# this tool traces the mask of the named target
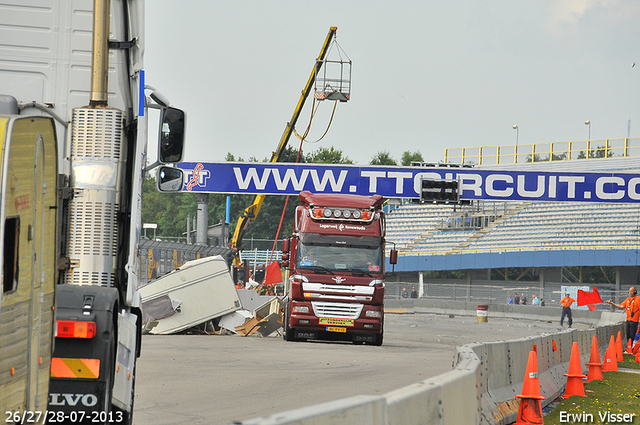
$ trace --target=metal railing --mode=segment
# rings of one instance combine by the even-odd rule
[[[630,138],[606,139],[578,141],[540,143],[534,144],[478,147],[450,148],[445,149],[445,163],[458,164],[488,165],[511,164],[587,159],[593,158],[634,157],[640,156],[640,137]]]
[[[421,299],[452,301],[462,301],[495,304],[507,304],[510,295],[526,293],[527,299],[527,305],[532,305],[533,295],[536,295],[544,306],[558,306],[559,302],[563,297],[562,286],[568,284],[552,283],[546,283],[542,290],[537,282],[511,282],[504,285],[482,284],[474,282],[471,286],[464,282],[442,283],[425,283],[423,285]],[[594,284],[587,284],[575,283],[574,286],[596,286],[603,301],[611,299],[618,303],[628,297],[628,290],[616,291],[614,285],[606,283]],[[419,292],[419,283],[411,282],[392,282],[386,281],[385,299],[403,299],[401,295],[403,287],[410,293],[413,287]],[[611,307],[604,302],[596,305],[597,310],[611,311]],[[582,310],[588,309],[588,307],[573,305],[572,308]],[[619,312],[623,310],[614,310]]]
[[[138,264],[139,270],[140,285],[143,286],[150,281],[171,271],[181,266],[188,261],[216,255],[220,255],[227,259],[231,250],[225,247],[212,247],[196,244],[189,244],[174,242],[160,241],[141,238],[138,254],[140,260]]]
[[[282,256],[282,252],[278,250],[277,251],[267,250],[261,250],[256,249],[252,250],[244,250],[240,251],[240,257],[243,263],[247,263],[252,267],[254,266],[267,265],[271,262],[276,261],[280,261]]]
[[[578,245],[568,244],[560,246],[542,246],[538,245],[534,246],[523,246],[523,245],[511,247],[507,246],[497,246],[482,248],[465,248],[461,247],[454,249],[449,248],[439,249],[414,249],[406,248],[397,254],[401,256],[440,255],[446,255],[454,253],[459,254],[472,254],[485,253],[524,252],[547,251],[571,251],[594,250],[601,251],[624,250],[640,250],[640,243],[635,244],[613,245]]]

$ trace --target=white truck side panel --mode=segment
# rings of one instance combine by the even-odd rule
[[[116,370],[113,389],[112,399],[112,403],[121,409],[129,411],[132,404],[132,399],[133,395],[132,388],[132,383],[135,377],[135,359],[136,355],[135,351],[136,341],[136,321],[139,320],[138,316],[125,311],[119,313],[118,318],[119,340],[116,359]]]
[[[0,5],[0,93],[13,96],[22,104],[32,102],[53,105],[50,110],[66,121],[71,120],[71,109],[87,105],[89,101],[91,66],[93,0],[20,0],[11,5],[4,2]],[[126,50],[111,49],[109,55],[109,105],[127,113],[132,104],[129,71],[125,65]],[[110,40],[124,41],[125,33],[123,26],[123,0],[111,0]],[[62,152],[67,133],[66,127],[57,121],[61,172],[68,173],[68,168],[66,152]],[[139,2],[134,2],[137,26],[141,34],[133,35],[141,40],[142,29],[139,24],[143,18],[143,5]],[[141,67],[142,44],[139,40],[132,52],[135,64]],[[41,111],[28,107],[21,114],[44,115]]]

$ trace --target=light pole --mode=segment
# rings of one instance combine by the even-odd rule
[[[590,120],[586,120],[584,123],[586,126],[587,124],[589,128],[589,132],[588,135],[589,133],[588,141],[590,141],[591,137],[591,124]]]
[[[514,149],[514,163],[517,164],[518,160],[518,151],[519,133],[519,129],[518,125],[513,125],[513,127],[512,128],[516,130],[516,145]]]

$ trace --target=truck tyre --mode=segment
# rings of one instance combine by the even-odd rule
[[[289,327],[289,305],[287,302],[287,305],[284,310],[284,322],[283,339],[286,341],[295,341],[294,335],[294,331]]]
[[[384,335],[383,331],[378,334],[376,334],[375,340],[373,344],[373,345],[377,346],[381,346],[383,343],[383,335]]]

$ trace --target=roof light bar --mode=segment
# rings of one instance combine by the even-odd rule
[[[330,220],[349,221],[370,222],[374,217],[374,211],[369,209],[349,209],[333,207],[313,207],[311,214],[312,218],[318,220]]]

